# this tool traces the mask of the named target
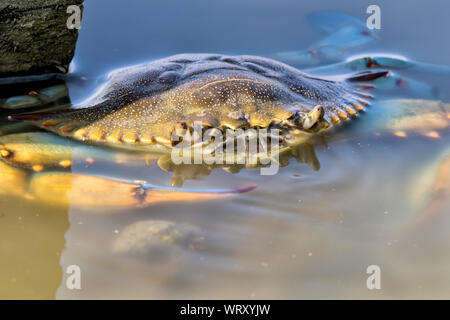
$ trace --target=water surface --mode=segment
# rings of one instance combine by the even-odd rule
[[[1,296],[77,299],[82,298],[144,298],[153,299],[214,298],[271,299],[276,298],[448,298],[450,291],[448,217],[444,210],[428,222],[415,228],[410,227],[426,203],[422,191],[426,175],[433,176],[442,157],[449,152],[448,134],[436,140],[420,136],[403,139],[390,135],[355,137],[354,131],[344,131],[342,141],[316,145],[315,151],[321,165],[318,171],[293,159],[274,176],[261,176],[258,170],[243,170],[234,174],[218,169],[201,180],[187,180],[184,186],[195,188],[221,188],[257,184],[258,188],[252,192],[209,201],[165,204],[114,212],[101,212],[72,207],[56,209],[26,202],[14,197],[1,197],[1,222],[2,246],[8,250],[8,262],[3,259],[0,272],[4,276]],[[79,101],[90,95],[102,82],[106,73],[116,68],[185,52],[208,52],[273,56],[276,52],[305,49],[324,35],[306,22],[308,13],[320,10],[337,10],[349,13],[364,20],[368,1],[255,1],[138,1],[119,2],[95,0],[86,2],[74,63],[74,70],[67,81],[72,101]],[[378,41],[354,53],[383,52],[399,54],[415,60],[450,65],[450,42],[443,36],[449,28],[448,5],[440,1],[398,3],[377,1],[382,11],[382,26]],[[145,220],[161,220],[194,226],[204,237],[202,248],[168,247],[166,253],[127,257],[114,253],[114,244],[129,224]],[[93,173],[145,180],[161,185],[170,185],[171,175],[154,165],[130,168],[73,166],[72,173]],[[440,93],[435,99],[448,99],[449,78],[417,74],[408,75],[437,87]],[[67,290],[64,272],[69,265],[79,265],[82,271],[82,290]],[[366,268],[374,263],[382,269],[382,289],[369,291],[366,286]],[[415,94],[400,90],[388,93],[378,92],[377,98],[417,98]],[[370,111],[357,121],[370,121]]]

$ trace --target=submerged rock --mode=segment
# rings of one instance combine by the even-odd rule
[[[183,250],[200,250],[203,248],[204,236],[200,229],[189,224],[181,223],[177,223],[161,220],[145,220],[131,224],[124,229],[114,243],[112,249],[114,253],[141,257],[154,258],[164,258],[176,253],[180,255]]]

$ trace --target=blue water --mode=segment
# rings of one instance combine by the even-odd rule
[[[155,0],[150,2],[142,0],[128,1],[126,5],[118,1],[97,0],[85,2],[85,9],[74,61],[76,65],[76,73],[92,77],[100,76],[114,68],[151,60],[178,53],[201,52],[232,54],[250,54],[270,56],[278,52],[304,49],[321,38],[324,34],[310,25],[306,18],[309,13],[322,10],[333,10],[345,12],[365,21],[368,16],[365,9],[373,2],[369,1],[297,1],[245,0],[218,1],[196,0],[187,2],[182,0]],[[445,35],[450,26],[450,22],[446,14],[450,4],[439,0],[426,1],[417,0],[405,2],[377,1],[381,9],[381,28],[378,41],[364,48],[363,52],[385,52],[404,55],[414,60],[446,64],[450,64],[450,43]]]

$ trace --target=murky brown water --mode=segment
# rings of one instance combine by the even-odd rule
[[[233,175],[217,172],[203,181],[189,184],[196,187],[258,183],[258,189],[250,193],[207,202],[172,205],[157,205],[145,209],[106,215],[97,215],[68,208],[68,215],[71,227],[66,233],[66,248],[61,258],[61,265],[79,264],[83,271],[83,290],[77,292],[69,291],[62,286],[58,289],[58,297],[69,298],[262,298],[440,298],[448,296],[450,281],[446,266],[449,262],[447,228],[449,203],[428,223],[413,227],[415,219],[426,202],[420,198],[420,171],[435,166],[436,160],[447,146],[441,142],[427,141],[426,151],[419,158],[413,147],[415,143],[422,146],[425,141],[410,141],[408,146],[400,139],[389,144],[373,141],[363,144],[347,143],[317,150],[322,167],[320,171],[314,172],[304,164],[293,163],[275,176],[261,177],[256,171]],[[154,219],[190,224],[199,228],[204,236],[203,249],[183,249],[166,255],[142,256],[135,258],[122,258],[111,254],[111,246],[131,222]],[[373,264],[379,265],[382,270],[382,290],[377,293],[366,289],[366,267]]]

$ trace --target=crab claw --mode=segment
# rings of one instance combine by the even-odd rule
[[[303,129],[307,129],[306,130],[310,129],[317,123],[321,120],[322,120],[325,114],[325,112],[322,106],[318,105],[315,107],[304,116],[304,119],[302,125]]]
[[[233,194],[247,192],[256,188],[255,185],[233,189],[196,189],[176,188],[153,185],[141,182],[118,179],[113,179],[81,174],[55,172],[34,174],[29,184],[27,196],[40,202],[47,203],[56,206],[69,206],[94,209],[101,211],[105,210],[107,211],[124,209],[136,207],[144,207],[152,204],[164,202],[174,202],[198,200],[206,200]]]

